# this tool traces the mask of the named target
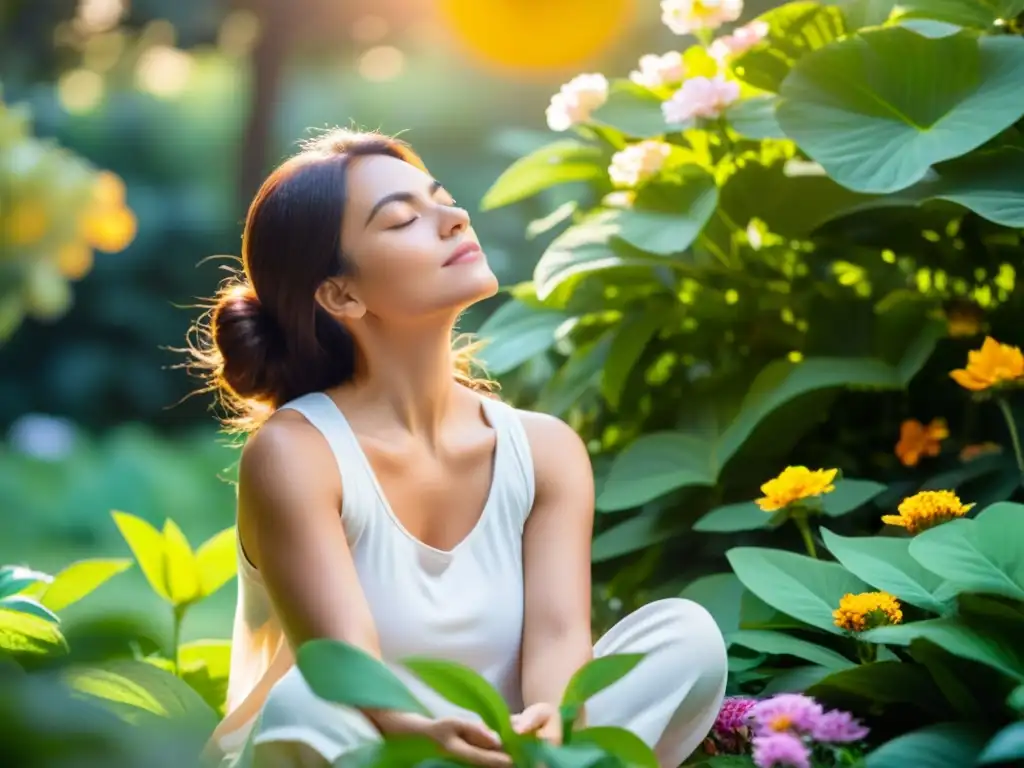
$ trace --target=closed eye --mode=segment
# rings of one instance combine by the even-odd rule
[[[420,218],[416,216],[406,221],[386,228],[389,230],[397,230],[402,229],[411,225]]]

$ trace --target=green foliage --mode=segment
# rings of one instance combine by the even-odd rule
[[[573,379],[563,414],[591,446],[600,513],[592,551],[603,599],[623,612],[656,595],[681,593],[709,607],[730,645],[730,692],[754,695],[800,690],[869,718],[877,740],[866,765],[973,764],[991,736],[1016,716],[1006,696],[1021,682],[1020,635],[1024,611],[1022,472],[1024,463],[1015,439],[1020,413],[1015,385],[998,392],[1000,412],[949,379],[986,334],[1013,344],[1024,315],[1017,279],[1024,206],[1018,168],[1024,155],[1024,102],[1010,95],[1024,79],[1023,5],[950,0],[897,3],[854,0],[840,4],[791,2],[760,16],[766,35],[718,72],[740,82],[739,100],[677,127],[659,113],[675,87],[612,80],[606,103],[572,128],[572,172],[591,195],[538,220],[552,235],[529,283],[516,285],[501,313],[532,332],[516,357],[516,329],[498,320],[483,326],[504,383],[523,407],[545,407],[554,380]],[[917,490],[954,490],[975,509],[921,520],[910,536],[890,536],[880,521]],[[788,465],[837,470],[834,488],[795,494],[770,512],[760,508],[757,491]],[[531,185],[525,160],[493,185],[487,200],[510,202],[561,177],[550,165]],[[628,166],[642,139],[657,142],[660,160],[617,185],[608,170]],[[690,80],[715,73],[702,42],[682,52]],[[937,416],[949,433],[927,446],[910,445]],[[1010,729],[988,748],[996,755],[1018,736]],[[594,164],[590,183],[578,162]]]

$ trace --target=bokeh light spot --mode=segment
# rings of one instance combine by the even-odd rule
[[[379,82],[391,80],[399,76],[405,68],[405,57],[402,51],[392,46],[376,46],[366,51],[359,59],[358,70],[361,76],[368,80]]]

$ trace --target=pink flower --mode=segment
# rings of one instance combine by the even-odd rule
[[[762,21],[755,21],[735,30],[730,34],[719,38],[712,42],[708,50],[710,55],[722,66],[727,60],[739,57],[762,40],[769,32],[769,25]]]
[[[817,719],[810,731],[811,737],[816,741],[835,744],[859,741],[868,735],[869,729],[856,720],[850,713],[839,710],[833,710],[825,713]]]
[[[662,22],[674,33],[681,35],[704,29],[716,29],[725,23],[737,20],[743,11],[743,0],[661,0]]]
[[[752,707],[757,703],[755,699],[743,697],[728,697],[724,701],[711,731],[724,750],[738,754],[749,737],[749,713]]]
[[[668,100],[662,104],[663,115],[669,124],[687,124],[696,117],[709,118],[717,117],[725,108],[739,98],[740,88],[737,82],[727,80],[721,76],[710,78],[699,76],[685,81],[680,89]]]
[[[633,82],[648,88],[656,88],[681,82],[685,75],[685,68],[682,55],[678,52],[673,51],[661,55],[647,54],[641,57],[638,63],[639,69],[632,72],[629,77]]]
[[[581,74],[563,86],[552,98],[546,112],[548,127],[554,131],[564,131],[574,125],[588,121],[593,111],[605,103],[608,97],[609,83],[602,74]]]
[[[791,733],[810,734],[824,713],[822,706],[812,698],[801,694],[779,694],[771,698],[759,702],[750,710],[750,715],[753,720],[754,731],[757,736],[767,736],[779,733]]]
[[[776,733],[771,735],[755,737],[753,741],[753,758],[755,765],[759,768],[810,768],[810,750],[799,737],[786,733]]]
[[[628,146],[613,155],[609,169],[609,176],[616,185],[622,187],[634,187],[654,176],[660,171],[665,161],[671,153],[671,147],[664,142],[649,140]]]

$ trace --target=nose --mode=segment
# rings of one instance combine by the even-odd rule
[[[468,212],[462,208],[452,206],[441,209],[440,224],[440,233],[443,239],[447,239],[460,234],[469,228],[470,221]]]

